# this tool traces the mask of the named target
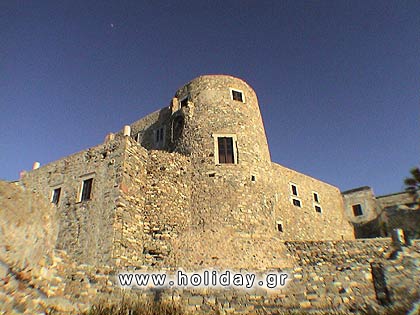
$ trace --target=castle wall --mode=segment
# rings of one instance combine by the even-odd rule
[[[371,188],[367,187],[362,187],[348,191],[343,192],[343,196],[346,214],[348,218],[353,224],[356,238],[367,238],[388,236],[391,235],[393,229],[402,228],[409,239],[420,238],[420,232],[419,227],[420,223],[418,214],[419,210],[418,206],[413,202],[413,198],[408,193],[404,192],[382,196],[375,197]],[[356,216],[353,210],[352,205],[360,204],[362,208],[363,214]]]
[[[420,207],[414,203],[413,196],[406,192],[403,192],[395,194],[377,197],[377,204],[382,210],[380,218],[381,225],[388,235],[391,235],[393,229],[403,229],[406,236],[410,239],[420,239]]]
[[[67,250],[71,257],[80,262],[94,264],[109,264],[112,260],[114,230],[115,206],[123,173],[124,145],[120,139],[116,139],[51,163],[27,173],[21,180],[25,187],[38,192],[45,196],[48,200],[52,200],[52,191],[56,188],[61,188],[60,198],[57,207],[59,222],[59,229],[57,243],[57,248]],[[93,178],[93,182],[90,200],[80,201],[80,196],[83,180]]]
[[[199,77],[178,90],[170,106],[155,112],[132,124],[130,137],[123,137],[119,131],[114,140],[55,162],[29,173],[23,181],[29,186],[41,189],[47,197],[55,187],[62,187],[62,199],[58,206],[61,211],[59,248],[64,248],[81,261],[94,263],[113,262],[120,266],[183,266],[193,268],[200,266],[228,266],[242,268],[289,265],[283,254],[285,249],[280,240],[336,240],[353,238],[351,228],[343,216],[343,203],[339,190],[335,187],[271,162],[267,141],[256,94],[243,80],[223,75]],[[229,164],[221,162],[219,138],[232,140],[232,159]],[[80,201],[81,185],[86,178],[93,178],[92,200]],[[293,196],[292,184],[297,190]]]
[[[124,137],[124,147],[122,167],[122,174],[119,186],[119,195],[115,204],[115,218],[114,223],[113,256],[118,266],[138,266],[144,264],[144,249],[145,237],[144,214],[146,205],[148,185],[148,181],[147,164],[149,156],[147,151],[136,142],[129,137]]]
[[[152,149],[164,149],[168,150],[170,148],[171,142],[170,143],[171,110],[167,107],[152,113],[141,119],[135,122],[130,125],[131,129],[131,134],[132,138],[136,140],[140,145],[149,150]],[[156,142],[156,134],[157,130],[163,128],[164,135],[161,141]],[[121,130],[118,134],[122,134]]]
[[[280,237],[285,240],[331,240],[354,239],[353,228],[347,220],[343,212],[343,203],[340,192],[338,188],[303,174],[277,164],[272,163],[273,171],[271,177],[272,183],[270,187],[275,221],[271,221],[272,228],[275,229],[277,224],[282,224],[283,232],[279,232]],[[293,199],[300,200],[300,206],[293,205]],[[296,186],[297,196],[293,194],[292,185]],[[316,193],[318,201],[315,200]]]
[[[377,206],[376,200],[372,190],[370,187],[361,187],[363,188],[354,189],[349,191],[343,192],[344,207],[345,213],[349,221],[358,224],[363,224],[375,219],[379,215],[379,210]],[[353,208],[353,206],[359,204],[360,204],[362,213],[361,215],[355,215]]]
[[[401,192],[399,193],[398,193],[376,197],[377,202],[379,207],[383,209],[387,207],[399,205],[403,205],[410,204],[414,203],[413,196],[406,192]]]

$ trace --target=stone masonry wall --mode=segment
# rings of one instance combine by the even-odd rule
[[[285,240],[331,240],[354,239],[353,228],[346,219],[343,212],[343,203],[339,189],[333,186],[303,174],[274,163],[271,177],[270,194],[274,210],[274,219],[270,223],[274,230],[278,221],[282,223],[283,232],[279,232],[279,237]],[[292,195],[291,182],[297,187],[298,196]],[[295,198],[300,200],[301,206],[295,206],[291,200]],[[319,206],[322,212],[317,212],[315,206]],[[318,197],[318,203],[314,199],[314,192]]]
[[[79,314],[93,304],[105,305],[112,303],[118,303],[129,298],[147,300],[151,303],[158,301],[169,301],[181,305],[194,314],[231,313],[254,314],[258,312],[264,314],[277,314],[291,310],[297,310],[303,313],[338,313],[347,314],[372,309],[378,314],[386,310],[382,305],[385,296],[388,304],[414,310],[416,300],[418,313],[420,298],[418,284],[420,280],[420,242],[414,241],[413,245],[396,252],[389,239],[378,239],[343,241],[284,241],[270,239],[273,249],[277,246],[285,250],[276,258],[277,264],[276,268],[266,265],[266,269],[262,268],[245,269],[249,272],[280,271],[289,273],[289,280],[286,287],[279,290],[269,291],[259,287],[249,290],[226,289],[222,290],[204,289],[157,289],[121,290],[117,281],[117,273],[125,269],[120,266],[98,266],[76,263],[63,251],[45,252],[48,257],[39,257],[31,262],[30,266],[8,259],[21,240],[10,238],[6,248],[0,248],[0,312],[11,313],[40,313]],[[4,211],[0,211],[0,221],[16,223],[15,229],[26,229],[19,218],[11,217]],[[141,155],[142,150],[140,146],[131,146],[129,142],[125,149],[125,154],[131,153],[133,158]],[[384,280],[378,280],[372,273],[372,265],[383,270]],[[4,198],[6,210],[15,209],[7,195],[2,192]],[[33,211],[43,212],[42,203],[33,202]],[[44,229],[44,222],[34,221],[33,229]],[[247,244],[243,238],[234,244],[239,248]],[[225,243],[230,241],[228,236],[220,242],[221,252]],[[157,266],[160,271],[169,271],[178,269]],[[142,168],[138,168],[139,173],[129,173],[142,178]],[[248,238],[258,247],[265,244]],[[146,265],[136,271],[150,270]],[[134,179],[130,177],[122,187]],[[167,161],[168,157],[163,156],[160,160]],[[244,250],[241,254],[245,256],[249,253]],[[230,256],[235,256],[238,252],[231,252]],[[132,164],[138,167],[138,161]]]
[[[390,206],[401,205],[411,204],[415,202],[414,201],[413,196],[406,192],[401,192],[399,193],[381,196],[376,197],[376,199],[380,208],[385,208]]]
[[[164,266],[169,263],[166,258],[172,253],[173,249],[171,244],[171,240],[176,239],[181,233],[190,228],[191,224],[190,201],[191,203],[191,174],[189,161],[187,157],[174,153],[170,153],[162,151],[149,151],[147,170],[147,174],[148,186],[146,194],[145,208],[142,214],[144,225],[144,250],[145,264],[151,266]],[[189,241],[193,242],[193,238]]]
[[[344,192],[343,191],[344,209],[348,220],[356,224],[363,224],[375,219],[378,216],[379,212],[374,194],[370,187],[364,187]],[[360,204],[362,208],[362,215],[355,216],[352,206],[357,204]]]
[[[48,164],[38,169],[28,172],[21,180],[24,186],[43,195],[51,201],[52,191],[56,188],[61,188],[60,200],[57,206],[59,229],[57,243],[57,248],[66,249],[72,258],[80,262],[94,264],[111,264],[113,257],[113,249],[115,206],[123,173],[124,144],[120,138],[116,139]],[[90,200],[80,201],[80,195],[83,179],[93,178],[93,186]]]
[[[146,166],[148,161],[148,151],[142,147],[130,137],[124,137],[124,158],[119,189],[119,196],[115,203],[116,209],[113,231],[114,235],[113,242],[114,249],[113,254],[115,261],[118,266],[135,266],[142,265],[144,261],[143,248],[144,250],[144,222],[143,215],[147,196],[146,192],[148,187]]]
[[[277,269],[289,273],[290,279],[285,288],[274,291],[268,291],[259,288],[249,291],[231,289],[217,290],[200,289],[190,290],[168,290],[161,293],[161,299],[181,300],[195,313],[207,313],[212,310],[219,310],[232,313],[251,313],[262,312],[266,314],[276,314],[280,311],[297,310],[314,313],[315,310],[329,313],[338,312],[345,314],[371,309],[378,313],[385,311],[377,297],[372,272],[371,263],[382,264],[386,286],[391,305],[405,306],[409,310],[414,302],[420,300],[420,292],[417,284],[420,282],[419,263],[420,252],[418,244],[404,250],[397,258],[392,258],[393,249],[390,245],[390,239],[377,239],[375,240],[340,241],[298,242],[285,242],[287,252],[295,261],[293,268],[283,268]]]

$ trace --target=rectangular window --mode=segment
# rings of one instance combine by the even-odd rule
[[[354,216],[359,216],[363,215],[362,206],[359,204],[354,205],[352,206],[353,210]]]
[[[155,130],[155,144],[161,146],[164,144],[164,135],[165,135],[164,131],[164,127],[160,127]]]
[[[231,89],[230,88],[231,94],[232,101],[233,100],[238,101],[243,103],[245,102],[243,92],[239,90]]]
[[[291,186],[292,192],[293,195],[298,196],[297,188],[298,187],[292,184]]]
[[[315,208],[316,212],[321,213],[322,213],[322,210],[320,206],[315,206]]]
[[[188,103],[189,97],[187,96],[183,98],[180,102],[180,104],[181,108],[189,106],[188,105]]]
[[[301,207],[301,203],[300,200],[296,199],[292,199],[293,205],[296,206]]]
[[[281,223],[278,223],[277,225],[277,229],[279,232],[283,232],[283,228]]]
[[[317,193],[313,193],[313,197],[315,202],[319,203],[318,193],[317,195]]]
[[[54,189],[52,194],[52,198],[51,202],[56,205],[58,205],[60,197],[61,192],[61,188],[58,188]]]
[[[91,178],[83,181],[82,188],[81,192],[80,201],[90,200],[91,198],[92,186],[93,182],[93,178]]]
[[[219,137],[218,140],[218,147],[219,163],[234,163],[233,138],[229,137]]]

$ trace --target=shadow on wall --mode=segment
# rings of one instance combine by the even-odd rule
[[[189,151],[179,147],[179,143],[184,133],[186,117],[184,108],[174,112],[169,108],[160,109],[157,120],[145,129],[140,131],[137,133],[132,135],[132,138],[141,144],[141,146],[148,150],[165,150],[171,152],[176,152],[188,155]]]

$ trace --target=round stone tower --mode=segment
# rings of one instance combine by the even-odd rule
[[[209,165],[236,164],[240,167],[252,168],[270,162],[270,156],[264,128],[255,92],[247,83],[235,77],[224,75],[204,75],[193,80],[177,91],[172,106],[172,136],[173,150],[190,156],[197,163]]]
[[[171,150],[189,156],[191,174],[189,186],[190,197],[187,214],[185,228],[174,227],[178,236],[172,240],[172,245],[175,264],[186,267],[192,264],[199,266],[214,266],[235,268],[258,267],[271,267],[278,263],[278,258],[272,257],[281,257],[279,245],[272,241],[276,236],[274,213],[274,203],[275,193],[272,187],[272,165],[265,132],[256,94],[252,88],[242,80],[228,75],[204,75],[193,80],[177,91],[171,105]],[[183,206],[173,210],[172,217],[176,217],[177,212],[184,211]]]
[[[193,80],[177,91],[171,105],[171,138],[172,150],[189,156],[192,168],[191,193],[191,207],[190,211],[192,227],[205,231],[208,227],[213,230],[229,228],[245,233],[267,230],[267,223],[270,219],[272,208],[270,204],[272,197],[266,188],[270,184],[272,171],[271,162],[266,136],[256,94],[252,88],[244,81],[234,77],[225,75],[204,75]]]

